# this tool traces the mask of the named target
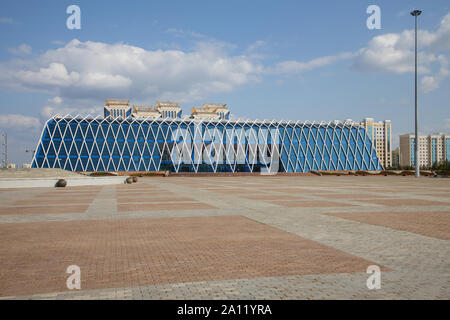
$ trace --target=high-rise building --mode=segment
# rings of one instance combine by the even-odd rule
[[[373,118],[366,118],[359,124],[365,128],[368,134],[371,138],[381,163],[384,168],[388,168],[392,166],[392,160],[391,125],[391,121],[387,120],[376,122],[375,123]]]
[[[419,151],[419,163],[420,167],[430,167],[434,164],[447,160],[450,161],[450,135],[441,133],[439,134],[423,135],[419,135],[419,141],[418,145]],[[415,134],[405,134],[400,136],[400,166],[415,166],[415,151],[414,147],[415,139]]]
[[[398,147],[392,151],[392,167],[399,167],[400,165],[400,148]]]
[[[225,120],[229,119],[230,110],[226,108],[227,104],[223,103],[205,103],[202,108],[197,108],[195,107],[191,109],[192,114],[191,117],[195,119],[225,119]]]

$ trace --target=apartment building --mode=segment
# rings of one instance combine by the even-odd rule
[[[223,103],[205,103],[202,108],[195,107],[191,109],[191,118],[198,119],[225,119],[225,120],[229,119],[230,110],[226,108],[227,104]]]
[[[419,135],[418,147],[419,149],[419,163],[420,167],[430,167],[435,163],[445,161],[445,160],[450,161],[450,134],[438,133],[440,134]],[[415,166],[415,151],[414,147],[415,139],[415,134],[405,134],[400,136],[400,166]]]
[[[360,125],[365,128],[368,134],[372,141],[380,161],[384,168],[388,168],[392,166],[392,156],[391,129],[391,121],[387,120],[375,122],[373,118],[366,118],[361,121]]]

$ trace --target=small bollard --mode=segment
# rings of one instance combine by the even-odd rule
[[[134,180],[130,177],[129,177],[124,181],[128,184],[131,184],[133,181]]]
[[[133,177],[132,179],[134,183],[135,181],[135,184],[138,180],[138,178],[137,177]]]

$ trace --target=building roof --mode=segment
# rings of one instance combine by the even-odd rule
[[[133,105],[133,111],[139,111],[144,112],[157,111],[155,106],[149,105]]]
[[[156,107],[179,107],[179,103],[178,102],[166,101],[157,101],[156,103]]]
[[[125,99],[105,99],[106,105],[129,105],[129,100]]]
[[[204,105],[203,103],[203,108],[208,109],[225,108],[226,108],[227,104],[225,103],[205,103]]]

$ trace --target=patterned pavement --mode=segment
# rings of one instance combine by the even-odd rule
[[[7,189],[0,192],[0,298],[12,299],[450,299],[450,179],[368,176],[237,176],[232,177],[196,177],[140,178],[138,183],[130,185],[60,188]],[[381,266],[381,290],[369,290],[366,285],[368,265]],[[66,286],[68,265],[78,265],[81,270],[81,290],[69,290]]]

